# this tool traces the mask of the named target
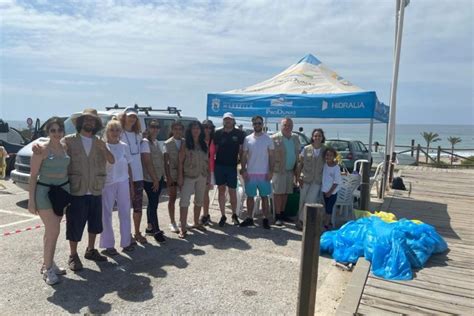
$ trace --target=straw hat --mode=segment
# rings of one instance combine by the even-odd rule
[[[76,126],[76,123],[79,118],[87,116],[94,118],[96,121],[96,129],[98,129],[100,130],[102,126],[102,122],[98,114],[96,109],[88,108],[83,110],[82,114],[77,117],[72,119],[72,123]]]

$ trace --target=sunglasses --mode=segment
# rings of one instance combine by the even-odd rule
[[[208,126],[204,126],[204,129],[211,129],[214,127],[212,126],[206,125]]]
[[[64,131],[64,129],[60,128],[57,129],[53,128],[49,130],[49,133],[63,133]]]
[[[262,122],[254,122],[253,125],[261,125],[264,123]]]

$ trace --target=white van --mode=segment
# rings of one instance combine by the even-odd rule
[[[165,109],[154,109],[150,107],[141,107],[135,105],[143,132],[146,128],[151,120],[157,120],[161,128],[158,137],[158,139],[161,144],[170,137],[171,128],[171,124],[177,120],[181,121],[186,128],[188,124],[199,119],[194,117],[182,116],[179,109],[173,107],[169,107]],[[15,169],[11,173],[10,178],[17,186],[28,191],[30,174],[30,161],[32,154],[32,145],[37,142],[45,142],[48,138],[41,137],[36,140],[23,147],[17,154],[15,164]],[[106,111],[98,111],[98,114],[102,120],[104,127],[109,120],[123,112],[126,107],[119,107],[117,104],[113,107],[106,107]],[[73,114],[64,121],[65,127],[65,135],[76,133],[76,129],[72,122],[72,119],[80,116],[82,112],[78,112]],[[101,135],[103,131],[101,131],[97,134]]]

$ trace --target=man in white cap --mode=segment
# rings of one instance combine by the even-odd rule
[[[237,200],[236,192],[237,182],[237,165],[242,153],[242,147],[245,137],[245,133],[235,127],[235,120],[233,115],[230,111],[223,115],[223,126],[215,131],[214,140],[216,151],[215,169],[214,171],[216,183],[218,187],[219,202],[220,210],[222,215],[218,225],[222,228],[225,224],[227,219],[225,215],[226,187],[228,188],[232,211],[232,220],[235,225],[240,225],[236,214]]]

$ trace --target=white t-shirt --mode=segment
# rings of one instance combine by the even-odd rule
[[[126,181],[129,179],[128,168],[128,164],[130,164],[132,160],[128,146],[126,143],[120,141],[118,144],[114,144],[106,143],[108,150],[113,154],[115,161],[114,165],[107,162],[106,167],[107,174],[106,181],[106,185]]]
[[[263,134],[257,137],[253,134],[246,136],[243,146],[243,150],[248,153],[247,158],[247,174],[267,174],[269,170],[269,150],[274,150],[274,145],[272,140],[267,134]]]
[[[179,151],[181,146],[182,140],[180,139],[176,139],[173,141],[175,141],[178,151]],[[166,146],[163,146],[162,151],[164,153],[168,152],[166,150]]]
[[[121,136],[121,140],[128,145],[129,152],[132,158],[131,166],[132,172],[133,181],[143,181],[143,170],[141,160],[141,150],[140,152],[141,147],[142,137],[138,134],[131,132],[124,131]]]
[[[324,193],[328,192],[331,188],[333,184],[337,184],[337,186],[332,194],[333,195],[339,191],[340,185],[342,181],[340,169],[339,165],[336,164],[335,166],[331,167],[326,164],[325,162],[323,170],[322,188],[322,192]]]
[[[87,156],[89,156],[92,146],[93,137],[86,137],[82,135],[80,135],[81,137],[82,143]]]

